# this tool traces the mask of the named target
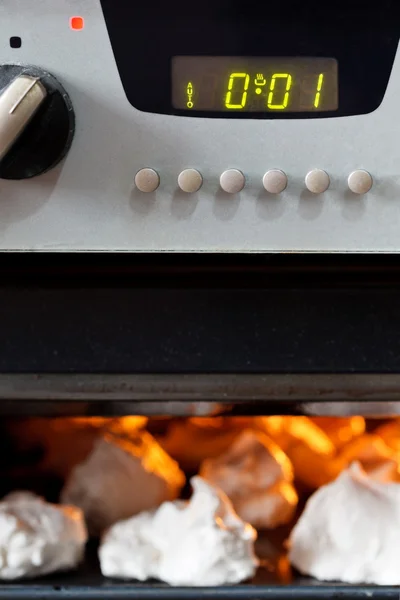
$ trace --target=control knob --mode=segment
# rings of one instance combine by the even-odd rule
[[[44,70],[36,67],[6,64],[0,66],[0,178],[15,180],[27,179],[41,174],[53,168],[64,158],[71,146],[75,130],[75,116],[69,96],[56,78]]]

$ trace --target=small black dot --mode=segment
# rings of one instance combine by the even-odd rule
[[[11,48],[16,48],[14,49],[21,48],[22,44],[22,40],[20,37],[14,36],[10,38],[10,44]]]

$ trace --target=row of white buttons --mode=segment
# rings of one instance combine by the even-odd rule
[[[234,169],[228,169],[220,175],[220,186],[226,193],[235,194],[243,190],[246,182],[244,174],[240,170]],[[272,169],[265,173],[263,180],[263,185],[266,191],[272,194],[280,194],[285,190],[288,184],[288,177],[282,170]],[[348,176],[348,187],[354,194],[365,194],[370,191],[373,184],[372,176],[366,170],[355,170]],[[147,193],[154,192],[160,185],[160,175],[152,168],[143,168],[135,175],[135,185],[141,191]],[[327,191],[330,185],[330,177],[324,170],[314,169],[307,174],[305,180],[306,187],[311,193],[321,194]],[[195,193],[200,189],[203,183],[203,178],[200,172],[195,169],[185,169],[178,175],[178,184],[181,190],[187,193]]]

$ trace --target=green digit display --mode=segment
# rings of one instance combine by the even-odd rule
[[[324,74],[322,73],[320,74],[319,74],[317,86],[317,90],[314,102],[314,107],[317,108],[320,106],[321,94],[322,89],[324,81]]]
[[[339,109],[339,64],[335,58],[293,56],[289,57],[235,56],[178,56],[172,58],[172,103],[174,108],[180,111],[191,111],[193,116],[207,116],[198,114],[207,111],[215,113],[211,116],[223,116],[235,118],[236,111],[238,118],[246,118],[247,113],[257,113],[254,117],[277,118],[284,118],[292,113],[299,113],[299,118],[304,113],[315,113],[316,118],[321,113],[333,113]]]
[[[250,80],[249,74],[245,73],[232,73],[230,76],[228,86],[228,91],[226,95],[225,103],[226,109],[242,109],[246,106],[247,96]],[[235,80],[243,80],[243,87],[242,96],[240,104],[232,103],[232,95],[234,91]]]
[[[268,96],[267,105],[270,110],[284,110],[288,107],[289,99],[289,93],[291,89],[292,85],[292,78],[291,74],[287,73],[274,73],[272,76]],[[278,94],[275,90],[277,80],[286,80],[282,101],[281,103],[276,103],[276,99],[273,98]]]

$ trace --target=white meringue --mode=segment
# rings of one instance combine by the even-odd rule
[[[3,502],[28,502],[34,500],[38,501],[39,500],[45,500],[33,492],[26,490],[16,490],[9,493],[3,498]]]
[[[199,477],[194,477],[191,481],[194,490],[192,498],[188,503],[180,501],[166,502],[154,512],[145,512],[128,520],[117,523],[104,535],[99,551],[100,564],[103,575],[112,577],[137,579],[141,581],[151,578],[163,580],[171,585],[190,586],[209,586],[240,582],[253,576],[258,565],[258,561],[254,553],[254,542],[257,536],[256,531],[237,516],[225,494]]]
[[[28,492],[19,492],[10,495],[0,503],[0,579],[7,580],[39,576],[58,571],[63,571],[76,568],[83,558],[87,537],[87,532],[82,513],[80,509],[70,506],[61,506],[50,504]]]
[[[327,581],[340,581],[356,584],[366,583],[382,585],[400,585],[400,562],[398,552],[398,547],[400,532],[400,484],[375,481],[366,474],[358,463],[353,463],[349,468],[342,472],[335,481],[319,489],[311,496],[301,517],[291,533],[289,541],[289,559],[292,565],[302,573]]]
[[[130,517],[144,510],[155,508],[165,501],[175,499],[179,494],[185,482],[185,477],[176,462],[168,456],[148,432],[138,431],[128,439],[110,433],[99,439],[87,459],[73,469],[61,493],[61,502],[81,507],[85,516],[89,531],[93,535],[97,535],[117,521]]]
[[[293,470],[290,460],[277,444],[262,432],[246,429],[234,441],[227,451],[216,458],[211,458],[203,461],[200,471],[200,475],[226,493],[240,517],[258,528],[273,528],[289,522],[292,518],[297,507],[298,497],[293,485]]]

